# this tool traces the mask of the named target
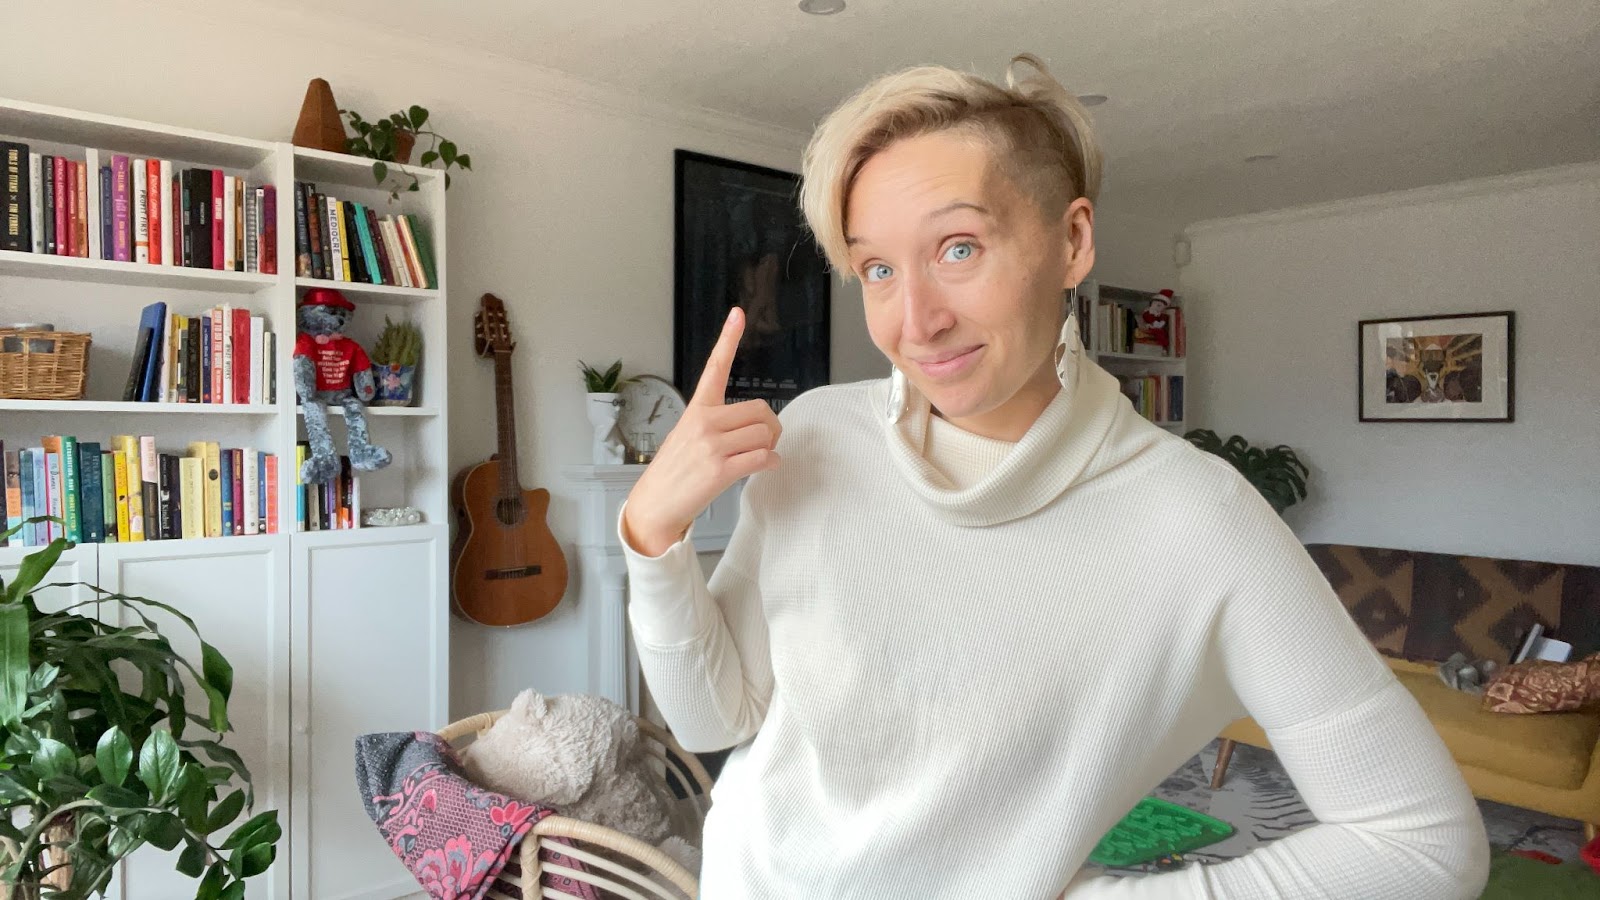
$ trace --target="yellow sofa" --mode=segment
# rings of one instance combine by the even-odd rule
[[[1600,821],[1600,713],[1584,712],[1526,715],[1495,714],[1481,710],[1481,698],[1447,687],[1436,674],[1437,662],[1460,650],[1472,659],[1488,658],[1504,664],[1515,651],[1515,644],[1535,620],[1544,623],[1547,633],[1574,644],[1574,658],[1600,650],[1600,567],[1467,557],[1345,545],[1315,544],[1306,546],[1362,630],[1386,658],[1402,684],[1411,691],[1443,739],[1476,796],[1583,822],[1591,840]],[[1235,741],[1270,749],[1263,730],[1247,717],[1225,728],[1212,786],[1222,785]]]

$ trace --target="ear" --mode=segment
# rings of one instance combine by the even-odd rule
[[[1065,250],[1067,259],[1066,280],[1062,286],[1064,290],[1078,284],[1086,278],[1092,269],[1095,259],[1094,235],[1093,231],[1094,207],[1088,199],[1080,197],[1072,202],[1063,215],[1066,245]]]

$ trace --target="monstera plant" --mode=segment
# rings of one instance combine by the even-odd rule
[[[1255,487],[1280,515],[1288,508],[1306,497],[1305,480],[1310,473],[1292,449],[1284,444],[1265,449],[1253,447],[1241,436],[1235,435],[1223,440],[1212,430],[1196,429],[1186,433],[1184,438],[1200,449],[1218,456],[1229,462]]]
[[[9,584],[0,578],[0,856],[0,899],[85,898],[105,890],[116,862],[147,843],[170,851],[182,846],[176,869],[198,881],[196,897],[202,900],[238,900],[245,895],[245,879],[263,873],[273,862],[281,832],[276,811],[262,812],[221,836],[254,802],[250,776],[240,756],[219,741],[229,729],[228,702],[234,674],[217,649],[201,640],[199,669],[177,653],[150,614],[166,615],[199,637],[193,621],[170,604],[89,588],[96,598],[56,611],[41,609],[36,591],[69,543],[58,540],[26,556]],[[124,615],[131,624],[112,624]]]

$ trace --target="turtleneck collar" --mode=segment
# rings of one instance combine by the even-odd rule
[[[1129,418],[1138,418],[1121,393],[1117,379],[1090,359],[1080,346],[1074,347],[1074,362],[1068,366],[1068,381],[1025,433],[985,477],[965,488],[958,488],[923,456],[933,413],[929,400],[908,383],[908,407],[898,422],[889,422],[883,414],[890,389],[886,378],[869,393],[876,417],[884,429],[895,466],[913,489],[938,515],[954,524],[975,527],[1003,523],[1036,513],[1071,487],[1117,462],[1102,458],[1102,447],[1115,446],[1118,459],[1134,454],[1161,437],[1158,428],[1139,429]],[[1112,440],[1114,434],[1133,440]]]

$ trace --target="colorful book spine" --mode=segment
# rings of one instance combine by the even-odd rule
[[[238,187],[238,181],[234,176],[222,175],[222,199],[217,209],[222,225],[222,270],[234,271],[236,266],[236,237],[235,233],[236,225],[234,212]]]
[[[19,450],[7,450],[3,455],[4,474],[3,489],[8,528],[23,526],[11,539],[13,545],[20,546],[25,544],[25,533],[27,526],[23,524],[26,518],[22,494],[22,474],[23,452]]]
[[[295,229],[296,247],[296,276],[306,278],[313,277],[310,234],[307,224],[305,200],[306,186],[303,182],[295,182],[294,189]]]
[[[265,454],[265,469],[266,473],[264,481],[266,516],[266,533],[275,534],[279,532],[278,469],[278,458],[276,454]]]
[[[154,436],[143,435],[138,438],[139,462],[144,523],[144,535],[146,540],[156,540],[161,536],[160,515],[160,458],[156,451]]]
[[[307,521],[306,486],[301,476],[301,472],[306,456],[307,448],[304,442],[296,443],[293,476],[296,487],[295,494],[296,531],[307,531]]]
[[[132,256],[130,221],[130,212],[131,170],[129,157],[115,153],[112,158],[112,177],[113,259],[117,261],[130,261]]]
[[[411,230],[419,257],[424,277],[423,287],[435,290],[439,287],[435,261],[427,228],[423,227],[412,217],[408,216],[412,221]]]
[[[0,214],[0,250],[28,252],[32,249],[31,227],[32,223],[29,166],[29,150],[26,144],[0,141],[0,201],[4,201]]]
[[[45,471],[44,483],[45,489],[46,514],[54,520],[47,523],[47,541],[65,537],[64,524],[64,512],[62,492],[62,477],[60,452],[44,451]]]
[[[245,483],[244,472],[244,451],[240,448],[230,448],[233,487],[234,509],[234,535],[241,535],[245,534],[246,509],[244,487]]]
[[[258,511],[260,499],[259,460],[259,452],[252,448],[244,448],[243,453],[243,473],[244,491],[243,518],[245,535],[255,535],[259,533],[259,524]]]
[[[29,166],[30,220],[30,228],[33,253],[40,254],[45,252],[43,201],[44,195],[42,161],[41,154],[30,151],[28,155]]]
[[[120,438],[113,438],[111,456],[115,492],[113,508],[116,519],[116,533],[120,542],[131,542],[135,540],[131,527],[128,485],[128,471],[127,456]]]
[[[67,159],[58,155],[52,157],[52,207],[51,214],[54,221],[55,255],[70,255],[71,235],[68,228],[67,199],[72,192],[69,187],[67,177],[68,172]]]
[[[260,267],[259,271],[264,274],[278,274],[278,226],[276,189],[275,185],[266,185],[260,189],[260,246],[259,251]]]
[[[231,361],[232,397],[233,402],[242,404],[250,402],[251,330],[251,317],[248,309],[241,308],[231,310],[232,319],[231,330],[232,362]]]
[[[133,262],[149,264],[149,249],[148,178],[148,160],[134,156],[130,161],[131,212],[132,218]]]
[[[199,316],[200,341],[196,349],[200,370],[199,378],[200,402],[207,403],[213,402],[212,385],[212,359],[211,346],[213,338],[212,331],[212,318],[208,312]]]
[[[197,539],[205,536],[204,497],[204,460],[192,457],[184,457],[177,460],[180,476],[179,493],[180,515],[180,534],[182,539]]]
[[[411,228],[409,216],[400,215],[396,217],[399,230],[402,238],[408,269],[413,285],[417,287],[427,287],[427,280],[422,268],[417,252],[417,248]]]
[[[80,540],[87,543],[101,543],[105,542],[103,495],[100,460],[100,444],[87,441],[77,444],[75,472],[78,491],[77,506]]]
[[[47,461],[42,446],[23,450],[22,468],[23,476],[24,513],[28,520],[47,515],[49,510],[47,493],[48,477]],[[30,535],[29,546],[41,546],[49,542],[49,522],[35,522],[29,527]]]
[[[232,536],[237,534],[234,498],[233,471],[233,450],[224,448],[219,452],[219,473],[221,536]]]
[[[102,532],[104,542],[113,543],[122,541],[122,534],[118,530],[119,524],[115,477],[115,465],[118,454],[113,451],[102,449],[99,456],[101,491]]]

